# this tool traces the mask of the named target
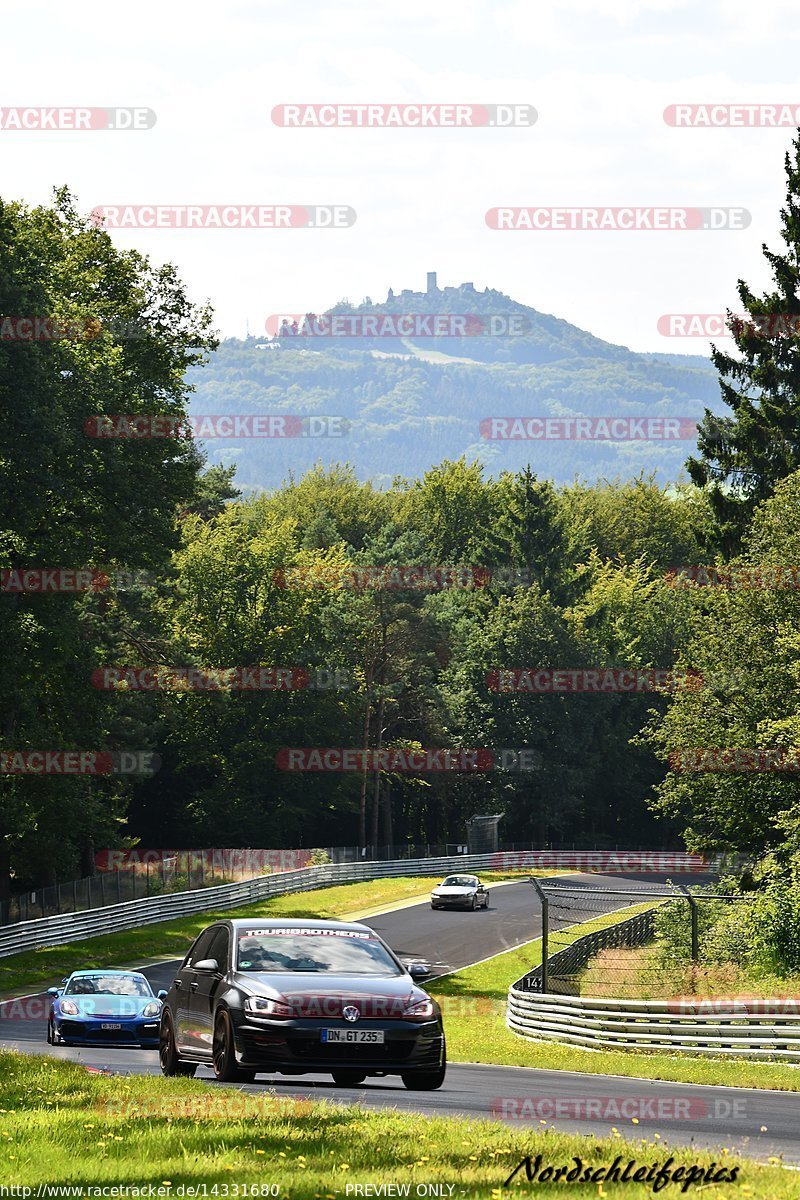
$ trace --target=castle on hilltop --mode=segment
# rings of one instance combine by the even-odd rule
[[[437,284],[437,272],[427,272],[426,295],[431,296],[440,296],[454,295],[462,292],[473,293],[477,292],[472,281],[466,282],[456,287],[447,287],[440,289]],[[400,298],[413,296],[419,294],[410,289],[404,289],[399,294]],[[394,291],[390,288],[387,295],[387,302],[390,302],[396,298]],[[488,287],[485,291],[489,291]]]

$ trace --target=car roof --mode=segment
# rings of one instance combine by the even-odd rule
[[[224,923],[230,925],[235,933],[243,929],[255,931],[279,928],[284,929],[306,929],[310,928],[347,930],[374,933],[371,928],[361,923],[310,919],[251,919],[237,918]]]
[[[473,880],[477,880],[478,877],[474,874],[457,871],[452,871],[445,876],[445,878],[457,877],[462,878]]]

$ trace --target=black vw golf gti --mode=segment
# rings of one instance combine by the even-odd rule
[[[339,1085],[357,1086],[368,1076],[399,1075],[408,1089],[431,1090],[442,1086],[446,1069],[445,1041],[440,1008],[414,981],[430,974],[422,965],[404,966],[376,933],[365,925],[325,921],[281,920],[229,920],[217,922],[200,934],[182,964],[164,1002],[160,1028],[160,1063],[164,1075],[193,1075],[198,1065],[210,1065],[219,1081],[252,1081],[257,1073],[293,1075],[326,1073]]]

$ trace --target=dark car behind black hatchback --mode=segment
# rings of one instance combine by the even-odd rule
[[[160,1032],[160,1063],[164,1075],[193,1075],[198,1065],[209,1065],[220,1081],[251,1081],[257,1073],[293,1075],[326,1073],[338,1084],[356,1086],[368,1076],[399,1075],[408,1089],[432,1090],[442,1086],[446,1070],[445,1040],[440,1008],[414,981],[429,974],[422,966],[406,968],[376,933],[365,925],[334,922],[233,920],[216,922],[199,935],[180,968],[163,1004]]]

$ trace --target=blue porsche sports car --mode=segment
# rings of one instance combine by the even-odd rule
[[[62,982],[62,987],[48,989],[51,1002],[47,1028],[47,1042],[52,1045],[76,1043],[100,1045],[127,1043],[148,1047],[158,1047],[162,999],[167,993],[162,991],[155,995],[146,976],[137,972],[106,970],[84,970],[75,972]]]

